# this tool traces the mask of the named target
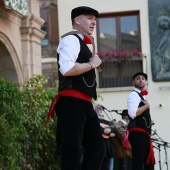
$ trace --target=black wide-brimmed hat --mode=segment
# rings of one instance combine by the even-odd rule
[[[146,74],[142,72],[139,72],[134,75],[133,76],[133,80],[134,80],[136,76],[140,75],[144,76],[147,81],[147,74]]]
[[[99,16],[99,15],[98,11],[92,8],[85,6],[81,6],[77,7],[73,9],[72,8],[71,15],[71,20],[72,20],[76,17],[83,14],[92,14],[97,17]]]

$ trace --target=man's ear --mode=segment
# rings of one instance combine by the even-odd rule
[[[77,16],[74,20],[76,24],[76,25],[80,25],[80,18],[78,17]]]

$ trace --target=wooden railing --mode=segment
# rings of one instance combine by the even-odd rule
[[[103,61],[102,64],[102,72],[99,73],[99,88],[103,88],[120,87],[133,86],[132,81],[132,77],[135,73],[140,72],[143,70],[142,63],[142,59],[138,58],[140,59],[131,60],[127,61],[117,62],[116,60],[110,61]]]

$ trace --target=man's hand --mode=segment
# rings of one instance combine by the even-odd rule
[[[144,104],[144,105],[138,108],[136,114],[136,116],[139,116],[140,115],[146,110],[150,107],[150,105],[147,100],[141,100]]]
[[[103,134],[109,134],[111,131],[112,130],[108,127],[106,127],[103,132],[105,133]]]
[[[96,68],[101,65],[102,61],[101,60],[98,56],[99,55],[95,55],[91,57],[89,61],[90,65],[92,65],[92,68]]]
[[[150,107],[150,105],[147,100],[141,100],[145,105],[149,105],[147,106]]]
[[[114,133],[110,133],[109,137],[110,136],[111,137],[115,137],[115,134]]]

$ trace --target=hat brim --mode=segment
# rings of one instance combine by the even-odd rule
[[[140,75],[144,76],[147,81],[147,74],[146,74],[142,72],[140,72],[136,73],[133,77],[133,81],[135,78],[136,77],[139,75]]]
[[[71,18],[72,20],[76,17],[80,15],[86,15],[90,14],[95,16],[98,17],[99,17],[99,15],[98,11],[92,8],[85,6],[79,6],[81,7],[74,8],[71,13]]]

